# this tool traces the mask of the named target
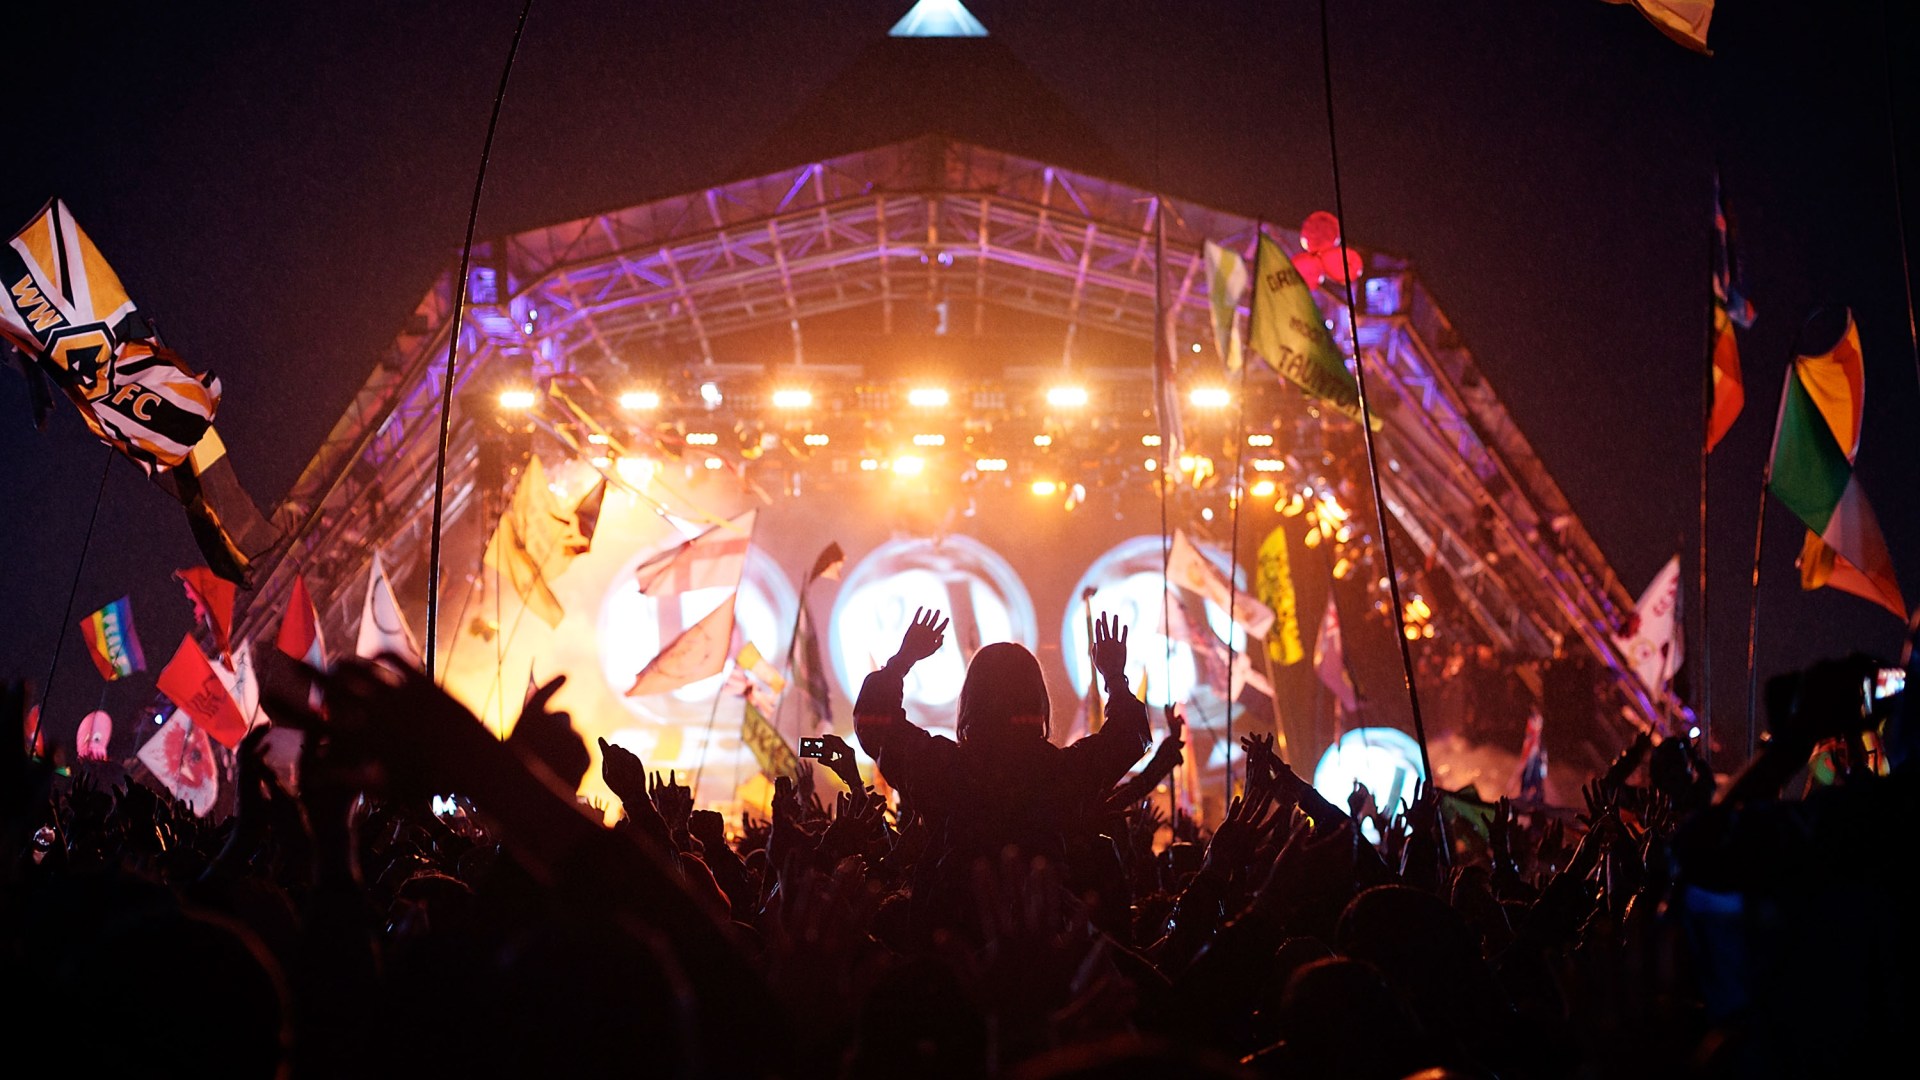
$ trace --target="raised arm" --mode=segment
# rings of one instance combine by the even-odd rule
[[[932,655],[942,646],[948,622],[937,610],[917,609],[896,654],[881,668],[867,676],[854,707],[856,737],[891,785],[902,789],[915,783],[918,763],[938,739],[907,720],[903,705],[904,679],[915,663]]]
[[[1104,788],[1118,782],[1148,748],[1150,735],[1145,703],[1132,694],[1125,671],[1129,631],[1114,617],[1103,615],[1095,623],[1092,661],[1106,688],[1105,719],[1100,731],[1081,739],[1068,749],[1075,757],[1088,762],[1094,778]]]

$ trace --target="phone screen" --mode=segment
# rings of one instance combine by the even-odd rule
[[[824,739],[816,737],[802,737],[799,744],[799,756],[803,758],[824,759],[825,748]]]
[[[1872,695],[1874,700],[1879,701],[1896,695],[1904,690],[1906,672],[1902,667],[1882,668],[1876,673]]]

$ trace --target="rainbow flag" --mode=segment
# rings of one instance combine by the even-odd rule
[[[80,626],[93,661],[104,679],[112,681],[146,670],[144,655],[134,627],[129,598],[124,596],[82,619]]]
[[[1876,603],[1904,620],[1907,614],[1888,547],[1854,469],[1864,414],[1864,366],[1855,325],[1849,311],[1841,338],[1824,353],[1796,357],[1786,380],[1775,432],[1767,487],[1810,528],[1800,561],[1803,588],[1834,587]]]

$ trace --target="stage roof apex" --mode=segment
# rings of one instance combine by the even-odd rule
[[[890,37],[929,37],[934,38],[987,37],[988,32],[982,23],[958,0],[919,0],[889,31]]]

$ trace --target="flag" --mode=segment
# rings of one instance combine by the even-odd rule
[[[1738,261],[1732,247],[1731,227],[1716,173],[1714,183],[1715,196],[1713,287],[1712,399],[1706,436],[1708,452],[1712,451],[1737,418],[1744,405],[1744,388],[1734,327],[1750,328],[1756,316],[1751,303],[1745,298]]]
[[[785,678],[775,666],[765,658],[755,644],[749,642],[736,654],[735,665],[740,671],[751,674],[762,682],[776,695],[784,690],[786,683]]]
[[[187,804],[195,815],[204,817],[213,807],[218,791],[218,769],[205,731],[196,726],[184,709],[176,709],[161,728],[142,747],[136,757],[175,798]]]
[[[527,608],[552,627],[558,627],[565,613],[549,582],[590,546],[589,538],[582,535],[578,513],[560,507],[551,490],[538,456],[530,458],[513,497],[489,542],[483,557],[484,564],[503,573]],[[597,526],[600,499],[604,498],[604,479],[593,490],[580,506],[589,509],[591,525]]]
[[[144,655],[134,627],[129,598],[124,596],[82,619],[80,625],[92,659],[104,679],[113,681],[146,669]]]
[[[839,580],[844,566],[845,556],[838,542],[830,542],[819,554],[806,580],[807,585],[819,579]]]
[[[1885,540],[1852,466],[1859,444],[1864,401],[1864,372],[1856,328],[1849,312],[1841,339],[1824,354],[1796,357],[1786,380],[1773,443],[1768,488],[1808,526],[1813,535],[1803,550],[1801,565],[1803,587],[1831,586],[1875,602],[1905,619],[1906,611]]]
[[[1680,592],[1681,562],[1676,554],[1663,566],[1640,596],[1633,616],[1625,633],[1614,635],[1614,642],[1641,683],[1654,695],[1660,695],[1680,668],[1684,658],[1680,616],[1681,596]]]
[[[276,647],[286,655],[303,661],[314,668],[324,670],[327,665],[325,642],[320,628],[317,611],[302,577],[296,576],[276,640]]]
[[[1543,715],[1537,710],[1530,713],[1526,726],[1516,784],[1519,801],[1537,804],[1545,802],[1548,761],[1548,755],[1543,739]]]
[[[230,635],[236,589],[235,584],[216,575],[207,567],[193,567],[175,571],[173,576],[182,583],[196,616],[209,626],[213,634],[217,650],[224,656],[231,652]]]
[[[221,397],[218,378],[191,373],[177,355],[146,341],[148,329],[115,273],[63,203],[52,199],[0,251],[0,332],[60,385],[96,436],[151,473],[178,466],[211,425]]]
[[[379,554],[377,550],[373,556],[356,647],[356,656],[372,659],[390,651],[417,668],[422,666],[420,650],[401,611]]]
[[[1318,632],[1313,654],[1313,661],[1317,675],[1346,713],[1351,714],[1357,711],[1357,693],[1346,667],[1342,634],[1337,607],[1333,594],[1329,591],[1327,603]]]
[[[1269,698],[1275,697],[1273,687],[1262,674],[1254,670],[1249,652],[1235,651],[1229,665],[1227,644],[1215,634],[1207,623],[1204,604],[1197,596],[1183,592],[1177,603],[1170,607],[1171,625],[1163,632],[1167,638],[1187,644],[1194,664],[1196,684],[1213,687],[1226,686],[1226,700],[1238,701],[1244,689],[1251,688]]]
[[[77,755],[81,760],[105,761],[110,759],[109,751],[112,735],[112,720],[105,711],[96,710],[83,717],[75,736]]]
[[[1170,582],[1215,604],[1224,612],[1231,612],[1234,622],[1248,635],[1265,638],[1276,620],[1275,612],[1247,591],[1233,589],[1224,573],[1195,546],[1183,530],[1175,530],[1166,573]]]
[[[794,680],[801,695],[800,705],[811,722],[811,730],[817,732],[834,730],[828,674],[818,636],[803,595],[792,656]]]
[[[1630,4],[1667,37],[1689,49],[1704,54],[1711,55],[1707,40],[1715,0],[1605,0],[1605,2],[1621,5]]]
[[[1297,607],[1297,598],[1291,576],[1288,542],[1284,527],[1276,526],[1257,550],[1254,595],[1274,613],[1277,632],[1271,629],[1265,636],[1269,659],[1274,665],[1287,666],[1297,663],[1304,657]]]
[[[601,514],[608,485],[604,475],[575,507],[573,513],[575,529],[580,538],[581,546],[580,555],[590,550]]]
[[[636,676],[633,685],[625,692],[628,697],[667,693],[692,683],[718,674],[725,668],[734,628],[734,608],[737,594],[729,596],[712,611],[661,649]]]
[[[1332,336],[1308,284],[1274,240],[1262,233],[1259,242],[1254,279],[1249,333],[1250,347],[1283,377],[1339,413],[1357,421],[1361,418],[1357,382]]]
[[[1248,288],[1249,274],[1245,258],[1237,251],[1223,247],[1208,239],[1203,247],[1208,279],[1209,294],[1216,350],[1228,371],[1239,372],[1243,362],[1242,342],[1236,330],[1237,311],[1240,300]]]
[[[636,572],[642,593],[653,598],[705,588],[735,587],[744,568],[756,512],[749,511],[732,520],[712,527],[695,537],[658,554],[641,565]]]
[[[192,637],[188,634],[157,680],[156,686],[208,736],[230,748],[236,747],[248,730],[248,723],[227,686]]]
[[[772,725],[751,699],[744,705],[742,738],[752,752],[761,771],[770,779],[785,777],[795,780],[799,773],[799,760],[785,739]]]
[[[260,721],[260,688],[254,669],[251,645],[244,641],[232,650],[228,664],[213,660],[211,667],[250,729]]]
[[[181,503],[187,512],[189,524],[204,559],[216,574],[243,587],[250,587],[252,564],[281,540],[282,532],[261,514],[256,504],[240,484],[218,430],[209,427],[179,467],[154,474],[154,482]]]

